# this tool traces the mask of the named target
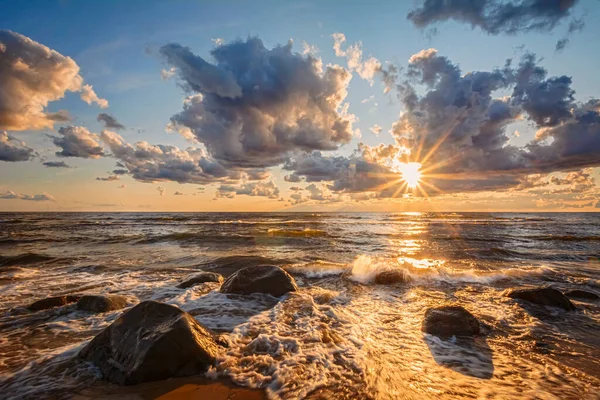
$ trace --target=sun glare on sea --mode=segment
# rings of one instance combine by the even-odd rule
[[[420,182],[421,178],[421,171],[420,173],[421,164],[416,162],[402,163],[398,162],[400,163],[396,163],[395,168],[401,175],[402,180],[406,182],[407,186],[412,189],[416,188]]]

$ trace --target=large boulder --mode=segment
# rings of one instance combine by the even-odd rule
[[[600,296],[597,294],[593,292],[577,289],[564,293],[568,298],[572,298],[580,300],[599,300]]]
[[[295,291],[298,289],[295,282],[294,278],[282,269],[276,266],[262,265],[264,266],[254,266],[243,268],[227,278],[221,287],[220,291],[224,293],[246,294],[257,293],[264,293],[279,297],[291,291]]]
[[[443,306],[441,307],[431,308],[426,311],[422,326],[422,331],[440,337],[465,336],[475,336],[480,334],[480,325],[478,320],[467,310],[460,306]]]
[[[378,284],[388,285],[398,283],[404,283],[408,281],[406,277],[402,271],[394,270],[388,270],[390,271],[385,271],[378,273],[375,277],[375,283]]]
[[[51,297],[39,300],[33,303],[26,307],[30,311],[39,311],[59,307],[65,306],[65,305],[77,302],[81,296],[79,295],[66,295],[60,296]]]
[[[573,304],[563,293],[556,289],[549,287],[544,287],[540,288],[532,288],[510,289],[505,292],[504,295],[510,298],[522,300],[540,305],[561,308],[568,310],[575,310],[576,308]]]
[[[205,372],[209,366],[213,365],[220,349],[212,332],[200,324],[189,314],[174,306],[153,301],[143,301],[122,315],[114,322],[100,333],[80,351],[79,356],[100,368],[104,379],[120,384],[135,384],[143,382],[161,380],[173,377],[193,375]]]
[[[80,310],[100,313],[122,309],[127,306],[128,302],[126,297],[122,296],[114,295],[100,296],[102,295],[83,295],[77,303],[76,307]]]
[[[213,272],[208,272],[204,271],[206,272],[201,272],[187,277],[184,281],[177,285],[178,289],[179,288],[185,289],[194,286],[198,284],[210,282],[223,283],[223,276],[217,273]]]

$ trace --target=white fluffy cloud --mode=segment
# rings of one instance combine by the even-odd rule
[[[29,38],[14,32],[0,29],[0,89],[0,129],[13,130],[34,130],[52,127],[56,121],[64,122],[69,116],[64,112],[48,113],[44,111],[49,103],[62,99],[67,91],[76,92],[81,92],[81,98],[89,104],[95,102],[101,107],[107,107],[109,102],[98,97],[90,85],[84,85],[83,79],[79,74],[79,67],[74,60],[59,53]]]

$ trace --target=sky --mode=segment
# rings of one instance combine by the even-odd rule
[[[0,1],[0,211],[600,211],[600,77],[597,72],[600,0],[441,0],[357,2],[326,1],[85,1]]]

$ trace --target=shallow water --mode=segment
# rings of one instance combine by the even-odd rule
[[[97,369],[76,359],[76,352],[100,330],[116,319],[121,311],[95,315],[75,310],[71,306],[30,314],[19,308],[46,296],[71,293],[110,293],[130,295],[132,302],[152,299],[178,305],[211,329],[224,333],[230,345],[207,376],[228,378],[241,385],[264,388],[271,398],[362,398],[387,399],[466,398],[600,398],[600,302],[574,302],[580,310],[573,312],[519,305],[501,294],[508,287],[549,284],[564,290],[576,288],[600,292],[600,214],[425,213],[421,214],[291,213],[270,214],[213,213],[0,213],[0,398],[66,398],[100,382]],[[301,289],[279,301],[267,295],[235,296],[218,293],[218,284],[208,283],[184,290],[175,285],[195,270],[218,267],[231,271],[242,265],[267,262],[280,265],[294,275]],[[487,334],[470,341],[443,340],[421,333],[421,322],[426,308],[443,304],[461,304],[480,319]],[[372,283],[377,271],[401,269],[409,283],[384,286]]]

